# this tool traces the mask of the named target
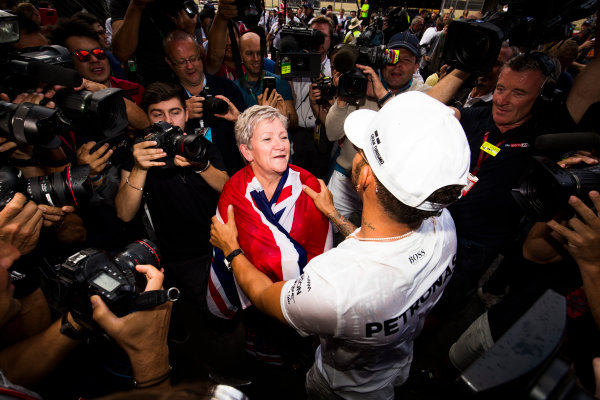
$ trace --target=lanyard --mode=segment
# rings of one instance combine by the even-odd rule
[[[480,151],[478,159],[476,166],[471,173],[473,176],[477,176],[476,175],[480,169],[483,162],[489,158],[490,154],[489,154],[483,150],[480,149]],[[490,133],[489,131],[486,131],[483,139],[482,146],[487,142],[489,137]],[[501,146],[505,143],[507,139],[505,138],[496,144],[496,148]]]
[[[75,135],[73,131],[69,131],[70,139],[71,139],[71,143],[70,143],[61,135],[59,135],[60,140],[71,150],[75,153],[77,152],[77,147],[76,142]]]

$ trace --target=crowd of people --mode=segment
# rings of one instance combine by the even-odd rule
[[[156,0],[109,0],[107,21],[83,10],[43,26],[37,2],[1,5],[19,18],[20,39],[3,47],[11,62],[60,48],[68,55],[61,61],[81,77],[81,86],[70,89],[7,69],[0,92],[4,112],[0,117],[0,363],[0,398],[186,398],[395,399],[410,393],[429,399],[452,391],[454,379],[490,349],[547,289],[552,289],[567,298],[568,328],[565,350],[581,387],[593,393],[600,378],[600,330],[600,187],[592,185],[581,193],[543,186],[539,194],[560,205],[547,220],[535,219],[513,196],[537,154],[566,172],[599,164],[594,141],[581,148],[540,148],[535,139],[547,133],[599,132],[600,60],[594,56],[596,20],[593,14],[574,36],[524,49],[503,41],[488,70],[475,74],[445,62],[448,31],[455,12],[407,14],[405,9],[369,10],[368,0],[356,11],[280,6],[251,19],[236,0],[223,0],[195,11]],[[318,55],[319,77],[303,74],[284,80],[281,30],[292,27],[321,39],[311,52]],[[385,62],[351,65],[366,83],[365,94],[355,98],[340,88],[346,73],[335,60],[357,46],[385,48]],[[111,93],[120,88],[108,121],[59,111],[73,106],[66,99]],[[192,355],[172,349],[186,343],[188,349],[231,348],[222,338],[238,337],[241,350],[226,363],[204,359],[203,374],[188,366]],[[96,125],[117,119],[117,108],[125,115],[127,127],[106,135]],[[99,249],[111,255],[130,252],[133,262],[121,256],[90,268]],[[54,129],[34,119],[43,117],[42,107],[58,111]],[[22,184],[52,174],[51,184]],[[123,269],[130,286],[117,279],[115,269]],[[86,167],[83,183],[74,178],[79,166]],[[116,307],[122,289],[129,306]],[[194,335],[191,325],[200,326],[208,335]],[[462,21],[482,16],[465,10]],[[333,96],[321,82],[331,81]]]

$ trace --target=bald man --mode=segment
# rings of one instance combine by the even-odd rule
[[[242,83],[239,79],[234,82],[240,89],[247,107],[254,105],[270,105],[276,108],[289,119],[289,128],[295,128],[298,120],[293,101],[293,97],[289,83],[273,73],[263,70],[261,77],[261,64],[263,60],[260,43],[260,36],[253,32],[246,32],[240,38],[239,44],[242,62],[245,68],[245,78]],[[275,86],[276,90],[272,90],[265,94],[263,86],[263,77],[273,77],[275,80]]]

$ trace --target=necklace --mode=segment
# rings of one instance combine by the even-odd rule
[[[358,237],[354,234],[349,235],[349,237],[352,237],[360,241],[390,241],[399,240],[407,237],[413,234],[415,232],[412,230],[404,234],[397,236],[390,237],[376,238],[360,238]]]

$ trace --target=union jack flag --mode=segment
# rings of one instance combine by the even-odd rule
[[[277,188],[270,201],[266,197],[260,184],[249,166],[236,173],[226,184],[221,194],[217,209],[217,217],[222,223],[227,223],[227,207],[231,204],[234,208],[239,244],[245,255],[254,266],[268,276],[273,282],[294,279],[300,276],[306,264],[314,257],[330,249],[333,243],[332,228],[327,218],[316,208],[312,199],[302,191],[303,183],[316,191],[320,191],[320,186],[316,178],[308,172],[291,164],[283,175]],[[226,319],[232,319],[239,310],[246,308],[252,304],[236,283],[233,274],[224,266],[224,255],[219,249],[215,248],[210,272],[207,299],[209,309],[214,315]]]

